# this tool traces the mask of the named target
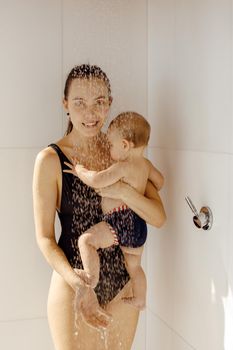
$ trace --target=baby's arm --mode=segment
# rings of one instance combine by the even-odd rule
[[[163,187],[164,182],[164,178],[160,171],[156,168],[155,168],[153,164],[148,160],[149,164],[149,174],[148,178],[154,185],[158,191]]]
[[[69,166],[71,170],[64,170],[64,172],[72,173],[74,175],[79,177],[83,182],[89,186],[96,188],[100,188],[108,186],[113,184],[119,180],[123,177],[123,162],[119,162],[115,163],[108,168],[104,170],[97,172],[99,171],[92,171],[87,169],[82,165],[78,164],[74,166],[66,162],[64,163]]]

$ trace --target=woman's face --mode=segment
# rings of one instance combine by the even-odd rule
[[[92,137],[98,134],[102,127],[108,115],[112,100],[108,93],[108,89],[104,81],[100,79],[96,78],[88,79],[83,79],[77,78],[72,81],[70,87],[69,91],[68,100],[64,100],[64,105],[70,115],[70,118],[74,128],[85,137]]]

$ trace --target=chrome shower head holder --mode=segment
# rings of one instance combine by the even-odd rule
[[[194,213],[193,220],[194,223],[196,227],[201,228],[204,230],[210,230],[212,226],[213,222],[213,215],[211,210],[209,207],[205,206],[202,207],[199,214],[198,213],[194,205],[189,197],[187,196],[185,199],[193,213]]]

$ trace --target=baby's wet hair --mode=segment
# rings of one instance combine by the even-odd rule
[[[118,130],[123,139],[133,143],[135,147],[139,147],[148,145],[149,140],[151,127],[147,120],[143,116],[136,112],[131,111],[127,111],[120,114],[110,122],[108,129],[109,131],[114,130]]]

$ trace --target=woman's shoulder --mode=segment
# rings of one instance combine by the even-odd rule
[[[52,160],[57,158],[56,156],[56,152],[51,146],[47,146],[47,147],[39,151],[36,157],[36,159],[37,159],[44,162],[51,162]]]
[[[41,169],[43,169],[47,172],[49,173],[51,169],[52,173],[57,167],[59,170],[59,160],[58,156],[56,152],[51,146],[47,146],[47,147],[39,151],[37,155],[36,156],[35,162],[35,166]]]

